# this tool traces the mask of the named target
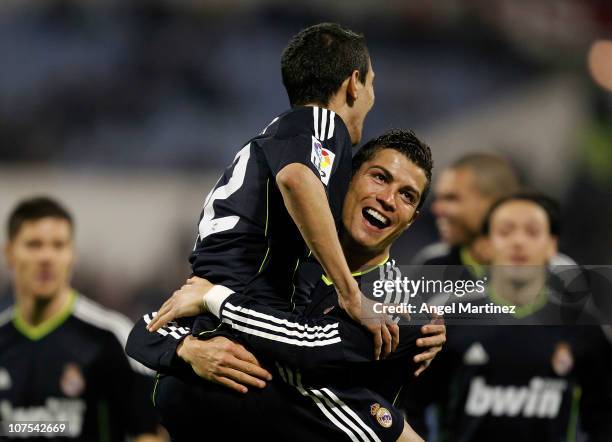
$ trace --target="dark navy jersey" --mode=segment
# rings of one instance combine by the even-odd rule
[[[255,287],[259,297],[266,297],[278,307],[287,309],[293,293],[293,278],[297,267],[310,253],[286,209],[275,180],[277,173],[289,164],[298,163],[309,167],[325,186],[332,214],[339,226],[343,201],[351,176],[351,140],[345,125],[334,112],[318,107],[296,107],[274,119],[261,134],[251,139],[238,153],[233,162],[225,171],[207,197],[200,217],[197,241],[190,259],[193,274],[242,292],[247,285]]]
[[[399,348],[386,360],[375,362],[372,335],[339,308],[334,286],[322,279],[319,272],[318,284],[299,286],[298,290],[311,291],[312,302],[305,311],[298,309],[288,312],[272,308],[260,302],[257,296],[249,296],[227,290],[214,313],[223,324],[207,337],[222,335],[240,342],[257,356],[258,360],[276,376],[264,391],[250,390],[247,398],[199,379],[188,365],[175,356],[176,345],[182,337],[190,333],[185,319],[149,334],[145,326],[151,319],[150,313],[136,324],[129,337],[127,348],[129,354],[149,367],[169,375],[161,378],[156,405],[165,417],[165,423],[173,436],[183,433],[186,441],[196,430],[191,422],[205,423],[206,416],[214,416],[214,420],[206,427],[215,432],[215,426],[223,427],[219,433],[238,441],[243,435],[233,434],[241,429],[270,438],[275,436],[280,440],[336,440],[395,441],[403,429],[403,417],[393,404],[402,386],[416,369],[413,358],[419,351],[415,340],[421,336],[418,327],[401,327]],[[252,419],[247,427],[233,428],[230,423],[233,410]],[[270,427],[269,419],[276,423]],[[317,273],[314,267],[310,271]]]
[[[331,385],[347,387],[366,387],[378,393],[392,402],[404,383],[415,369],[412,359],[419,352],[415,340],[421,336],[418,326],[400,326],[400,342],[397,350],[386,360],[374,361],[373,337],[365,328],[351,319],[339,306],[334,286],[319,277],[319,282],[312,287],[312,301],[306,312],[298,311],[288,312],[276,309],[261,302],[257,296],[249,296],[238,293],[228,294],[215,314],[223,324],[205,337],[222,335],[241,342],[272,370],[280,368],[300,371],[304,386]],[[153,314],[146,314],[134,327],[129,337],[127,348],[128,354],[152,369],[168,373],[180,373],[183,363],[174,355],[178,342],[189,333],[189,320],[185,318],[160,329],[155,333],[148,332],[145,327],[151,320]]]
[[[72,293],[71,303],[53,318],[36,327],[28,326],[12,308],[0,314],[0,418],[6,432],[8,424],[33,422],[62,423],[67,426],[60,439],[92,442],[125,440],[127,436],[156,432],[157,420],[150,398],[153,379],[143,366],[126,357],[123,348],[131,323],[121,315],[103,308],[81,296]],[[27,440],[48,440],[49,435],[39,439],[29,436]],[[24,434],[20,434],[16,439],[24,440]]]
[[[527,441],[550,442],[573,441],[580,426],[590,441],[612,441],[612,385],[610,374],[612,349],[599,326],[536,326],[534,317],[546,318],[557,313],[557,307],[549,303],[533,314],[513,320],[516,325],[484,326],[447,326],[447,343],[426,372],[403,390],[407,419],[416,431],[426,435],[424,413],[428,404],[437,404],[440,441]]]

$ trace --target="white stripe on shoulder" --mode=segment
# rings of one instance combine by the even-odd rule
[[[443,242],[436,242],[438,243],[431,244],[425,247],[415,255],[413,259],[411,264],[416,265],[421,265],[430,260],[434,258],[440,257],[449,254],[451,249],[449,245]]]
[[[280,117],[277,116],[265,127],[261,133],[261,135],[265,134],[268,128],[272,125],[277,121],[278,121]]]
[[[14,312],[12,305],[1,312],[0,313],[0,326],[3,326],[11,321],[13,316],[13,310]]]
[[[322,141],[326,139],[327,132],[326,131],[327,125],[328,113],[329,113],[327,109],[322,108],[321,128],[320,132],[321,138],[318,139]]]
[[[574,260],[570,257],[569,256],[562,253],[557,253],[556,255],[552,257],[549,263],[549,265],[553,267],[556,266],[576,266],[577,264],[575,260]]]
[[[330,112],[330,121],[328,131],[327,139],[331,139],[334,135],[335,127],[335,116],[336,116],[335,112],[331,111]]]
[[[319,108],[315,106],[313,108],[314,128],[315,138],[320,139],[319,134]]]
[[[74,304],[73,315],[79,319],[96,327],[112,332],[124,350],[128,336],[133,326],[132,322],[125,316],[115,311],[106,308],[86,298],[82,295],[79,295]],[[133,370],[139,373],[152,376],[154,372],[128,356],[128,360]]]

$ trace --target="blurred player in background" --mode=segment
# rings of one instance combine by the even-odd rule
[[[69,284],[75,258],[74,243],[74,227],[72,217],[62,205],[48,198],[41,197],[21,201],[8,218],[8,242],[5,249],[7,262],[13,274],[14,288],[14,305],[0,313],[0,418],[5,436],[18,439],[41,440],[57,437],[87,442],[124,440],[129,434],[138,442],[154,442],[163,440],[157,435],[157,418],[150,401],[151,372],[135,361],[127,358],[123,350],[131,325],[128,319],[116,312],[106,309],[78,294]],[[43,434],[40,426],[37,434],[27,430],[16,434],[15,423],[65,424],[62,434],[51,431]]]
[[[431,207],[442,242],[425,247],[414,259],[414,264],[448,265],[476,265],[487,263],[487,257],[481,241],[482,222],[492,204],[499,199],[518,190],[519,181],[511,165],[503,158],[491,153],[470,153],[461,157],[440,173],[434,185],[434,200]]]
[[[474,152],[466,154],[458,159],[450,166],[442,171],[434,186],[434,200],[431,209],[436,219],[436,224],[442,242],[427,246],[414,257],[413,264],[437,265],[467,265],[476,277],[482,270],[480,266],[489,262],[486,239],[481,236],[483,220],[489,209],[498,199],[516,192],[519,187],[519,178],[511,164],[505,159],[494,153]],[[567,265],[576,265],[571,258],[558,252],[550,261],[550,266]]]
[[[525,441],[550,442],[576,440],[579,425],[590,441],[612,441],[612,382],[609,371],[612,361],[612,348],[599,325],[584,326],[560,325],[559,305],[553,295],[548,264],[557,251],[560,220],[557,207],[552,200],[539,194],[520,193],[503,198],[494,205],[485,220],[484,227],[492,258],[486,297],[481,302],[516,306],[516,313],[499,326],[448,325],[448,340],[446,346],[422,377],[405,390],[406,417],[416,431],[426,434],[424,415],[427,404],[438,404],[439,441]]]

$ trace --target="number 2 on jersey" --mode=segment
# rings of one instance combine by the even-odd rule
[[[227,183],[219,187],[215,186],[208,195],[204,203],[203,214],[199,224],[199,236],[201,241],[211,234],[230,230],[235,227],[241,217],[235,215],[217,218],[215,220],[215,214],[213,205],[216,200],[225,200],[238,190],[243,185],[246,173],[247,164],[250,157],[250,143],[238,152],[234,159],[234,167],[232,174]]]

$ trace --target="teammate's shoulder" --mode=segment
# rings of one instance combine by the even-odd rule
[[[436,242],[438,243],[431,244],[425,247],[418,252],[412,260],[412,264],[415,265],[436,264],[440,261],[448,257],[452,252],[452,248],[447,244],[443,242]]]
[[[131,321],[125,316],[118,312],[105,307],[84,296],[79,294],[74,303],[73,316],[95,328],[112,333],[119,341],[123,346],[133,325]]]
[[[7,307],[6,307],[0,311],[0,329],[2,329],[10,326],[13,316],[14,311],[12,305]]]
[[[562,253],[558,253],[552,257],[550,261],[549,265],[553,267],[556,266],[573,266],[577,265],[576,261],[569,256]]]
[[[337,131],[338,126],[337,122],[339,118],[333,111],[321,107],[313,106],[299,106],[288,111],[278,117],[278,124],[274,136],[278,139],[290,138],[299,135],[311,135],[321,141],[333,138]]]
[[[132,321],[122,314],[118,312],[103,306],[80,294],[75,301],[72,316],[91,327],[111,336],[124,350],[126,345],[129,334],[133,326]],[[133,370],[142,374],[151,375],[151,371],[133,359],[128,357],[128,360]]]

